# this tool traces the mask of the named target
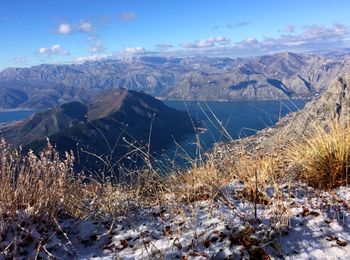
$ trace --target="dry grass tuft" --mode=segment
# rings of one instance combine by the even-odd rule
[[[133,180],[123,181],[116,183],[110,181],[106,181],[102,183],[98,182],[88,183],[84,189],[85,198],[88,197],[89,205],[85,210],[86,217],[96,218],[113,221],[116,218],[122,216],[127,216],[138,211],[138,209],[154,206],[158,206],[164,202],[164,181],[162,176],[152,169],[141,169],[135,172],[129,173]]]
[[[189,170],[176,173],[172,174],[168,177],[166,187],[168,187],[168,193],[172,194],[180,202],[184,202],[189,203],[200,200],[214,199],[222,187],[229,183],[233,179],[229,171],[225,171],[219,170],[216,164],[214,159],[209,154],[209,156],[206,162],[203,162],[198,165],[193,163],[193,167]]]
[[[343,185],[347,185],[349,180],[348,174],[350,163],[350,127],[334,122],[328,124],[330,129],[326,129],[319,124],[315,123],[310,135],[304,135],[299,139],[291,142],[288,148],[288,156],[295,165],[299,166],[299,177],[314,187],[325,189],[331,189]]]
[[[249,201],[253,201],[257,200],[258,203],[267,204],[269,199],[265,196],[265,192],[268,186],[272,185],[277,182],[278,164],[276,158],[268,154],[254,155],[254,156],[246,152],[242,152],[234,163],[231,170],[233,175],[235,179],[243,183],[245,188],[242,195]]]
[[[52,259],[51,253],[45,248],[46,243],[49,239],[49,230],[54,230],[59,228],[58,220],[63,216],[76,217],[82,217],[86,214],[82,206],[85,201],[84,196],[84,186],[80,177],[75,175],[73,170],[74,156],[70,153],[66,153],[65,158],[60,158],[56,150],[48,143],[48,147],[37,156],[31,151],[26,155],[23,155],[21,150],[11,150],[4,140],[0,140],[0,226],[0,241],[7,237],[13,237],[12,242],[7,246],[0,244],[0,253],[9,258],[16,258],[20,253],[20,243],[27,245],[32,242],[34,247],[33,254],[33,259],[37,259],[40,253],[42,253]],[[32,229],[35,225],[41,233],[33,233]]]

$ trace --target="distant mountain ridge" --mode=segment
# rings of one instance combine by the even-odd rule
[[[59,104],[62,104],[73,101],[86,101],[91,96],[92,92],[88,89],[77,87],[67,86],[61,83],[49,82],[42,80],[33,80],[29,78],[17,79],[6,79],[0,78],[0,108],[8,109],[19,108],[42,109],[53,107]]]
[[[77,163],[81,168],[96,169],[103,167],[97,157],[112,156],[113,160],[127,163],[129,160],[124,160],[130,149],[146,147],[150,141],[149,151],[152,153],[164,149],[169,145],[189,134],[194,134],[196,124],[186,112],[176,110],[167,106],[160,101],[148,95],[129,90],[118,88],[103,92],[91,99],[89,103],[70,102],[36,114],[29,118],[15,125],[9,126],[2,129],[2,136],[11,144],[15,146],[23,145],[25,151],[29,149],[40,152],[46,145],[46,137],[50,140],[51,144],[57,146],[58,151],[63,154],[67,151],[73,151],[78,159]],[[132,157],[136,153],[132,153],[127,156]],[[130,146],[131,142],[135,147]]]
[[[306,54],[298,54],[285,52],[271,55],[249,58],[240,58],[236,59],[226,58],[191,57],[185,58],[149,57],[137,57],[126,59],[110,59],[86,62],[81,64],[61,65],[41,65],[28,68],[8,68],[0,72],[0,108],[45,108],[71,101],[85,101],[100,91],[120,87],[143,92],[164,99],[199,100],[258,100],[292,98],[309,98],[322,91],[331,83],[331,79],[335,78],[350,68],[350,56],[344,54],[340,57],[333,58],[331,54],[324,55]]]

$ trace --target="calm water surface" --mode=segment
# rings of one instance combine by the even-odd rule
[[[271,101],[244,101],[216,102],[218,101],[204,102],[164,101],[167,105],[180,110],[188,111],[196,119],[201,122],[202,126],[208,130],[201,134],[199,138],[204,151],[212,148],[215,142],[224,141],[228,141],[242,137],[253,135],[258,131],[273,125],[282,117],[288,113],[296,111],[302,108],[306,102],[305,100],[275,100]],[[182,147],[176,151],[183,150],[192,157],[196,153],[195,136],[189,136],[178,144]],[[171,151],[175,150],[177,146],[175,145],[170,148]]]
[[[20,120],[26,118],[34,113],[36,111],[32,111],[27,110],[23,111],[7,111],[1,112],[0,110],[0,123],[10,122],[13,121]]]

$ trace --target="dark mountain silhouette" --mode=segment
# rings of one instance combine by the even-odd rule
[[[37,114],[26,120],[14,126],[9,126],[3,130],[4,137],[11,143],[15,145],[23,144],[25,152],[28,148],[38,152],[46,146],[46,137],[48,137],[51,143],[57,147],[58,151],[62,153],[71,150],[76,154],[78,168],[97,169],[103,166],[94,154],[102,158],[113,155],[113,161],[128,165],[131,161],[125,158],[134,156],[127,153],[134,149],[146,146],[146,152],[149,139],[150,143],[149,152],[158,152],[187,134],[191,134],[195,131],[190,117],[187,113],[175,110],[167,106],[160,101],[148,95],[133,91],[118,88],[104,92],[91,99],[89,103],[71,102]]]

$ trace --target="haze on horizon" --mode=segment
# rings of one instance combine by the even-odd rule
[[[4,0],[0,2],[0,30],[1,34],[0,69],[8,67],[22,67],[45,63],[79,62],[109,57],[125,57],[145,55],[180,56],[213,56],[236,57],[253,56],[284,51],[307,52],[350,47],[350,19],[348,15],[350,8],[350,1],[344,0],[333,1],[327,0],[249,1],[235,1],[225,0],[219,1],[203,0],[181,1],[165,1],[157,0],[153,1],[137,0],[126,1],[116,0],[91,1],[77,0],[73,1],[63,0],[44,1]]]

